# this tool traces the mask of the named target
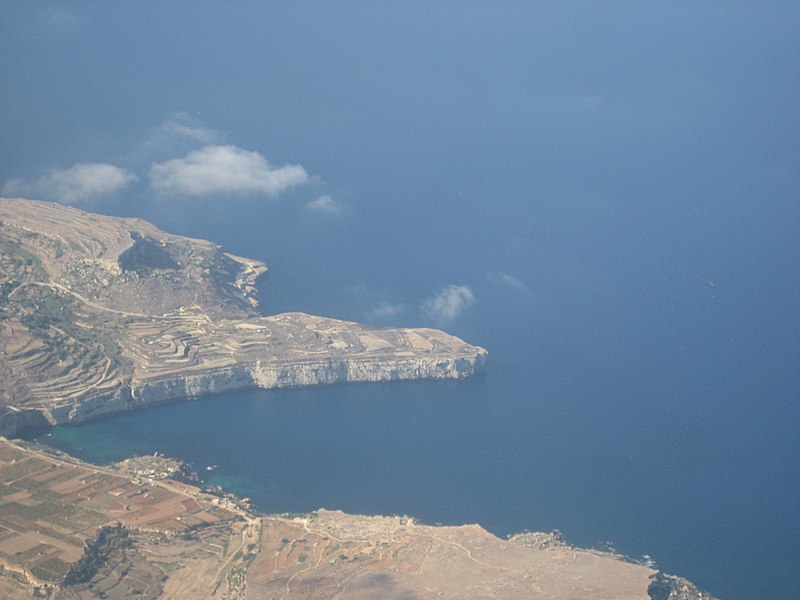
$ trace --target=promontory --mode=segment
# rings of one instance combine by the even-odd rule
[[[264,316],[257,311],[255,280],[268,269],[264,263],[226,253],[215,243],[169,234],[142,220],[101,216],[56,203],[2,198],[0,206],[0,434],[13,435],[21,426],[68,423],[175,399],[253,387],[270,388],[343,382],[469,377],[484,364],[487,351],[436,329],[377,328],[298,312]]]
[[[525,598],[610,598],[646,600],[707,600],[711,598],[686,581],[612,554],[570,547],[558,534],[524,533],[502,540],[476,525],[449,527],[424,525],[407,516],[360,516],[322,509],[305,515],[261,515],[246,502],[218,488],[199,488],[187,465],[163,456],[132,457],[112,466],[90,465],[51,448],[0,437],[0,597],[15,599],[173,598],[252,599],[470,598],[490,600]],[[165,233],[145,221],[101,216],[58,204],[18,199],[0,199],[0,435],[13,437],[24,427],[68,423],[170,400],[250,387],[269,388],[342,382],[469,377],[484,365],[486,350],[434,329],[378,328],[300,313],[265,316],[258,313],[254,282],[267,269],[263,263],[229,254],[213,243]]]

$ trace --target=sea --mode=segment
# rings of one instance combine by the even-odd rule
[[[184,401],[37,434],[36,439],[90,461],[107,463],[135,454],[162,453],[188,461],[204,481],[246,496],[263,512],[304,512],[322,507],[355,513],[411,515],[427,523],[478,523],[501,538],[512,532],[561,530],[571,544],[614,550],[683,577],[722,599],[797,598],[800,575],[800,141],[799,8],[791,3],[392,3],[289,3],[187,11],[171,2],[147,16],[125,2],[58,21],[59,32],[15,38],[14,53],[28,52],[40,67],[9,71],[7,131],[22,131],[1,158],[8,177],[36,177],[31,165],[63,165],[104,160],[135,172],[125,191],[80,205],[104,214],[141,217],[172,233],[212,240],[234,254],[263,260],[271,268],[258,285],[263,314],[300,311],[391,327],[438,327],[490,351],[485,372],[471,379],[246,391]],[[211,143],[260,153],[271,165],[302,164],[310,180],[275,197],[233,192],[184,197],[151,190],[149,167]]]
[[[284,237],[257,207],[229,216],[223,212],[190,233],[220,242],[237,253],[266,260],[273,268],[260,284],[263,313],[298,310],[389,326],[438,325],[490,351],[485,372],[468,380],[354,384],[270,391],[252,390],[180,402],[41,433],[36,439],[92,462],[107,463],[133,455],[159,452],[189,461],[203,481],[251,498],[259,510],[278,513],[310,511],[321,507],[354,513],[411,515],[427,523],[477,523],[499,536],[526,530],[560,530],[572,544],[614,550],[641,561],[650,556],[662,570],[685,577],[722,598],[793,597],[800,558],[798,396],[795,293],[785,263],[758,258],[736,241],[713,232],[725,215],[709,217],[712,223],[687,223],[677,210],[651,207],[666,220],[640,227],[604,219],[608,205],[580,205],[595,218],[543,216],[539,202],[517,202],[525,211],[513,219],[517,229],[489,244],[445,220],[417,232],[418,216],[396,209],[378,233],[368,223],[337,238],[335,224],[296,223]],[[448,324],[432,323],[424,300],[450,284],[468,286],[475,299]],[[377,318],[371,312],[382,301],[398,306],[396,316]],[[343,252],[338,244],[364,248],[367,258]],[[263,238],[253,239],[251,219],[264,224]],[[758,244],[777,246],[781,239],[764,235]],[[644,202],[637,194],[626,211]],[[181,229],[165,220],[166,230]]]

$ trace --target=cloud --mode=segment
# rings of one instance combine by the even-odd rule
[[[184,157],[153,164],[150,170],[150,183],[157,192],[199,196],[217,193],[250,194],[263,194],[275,196],[286,190],[308,182],[309,176],[301,165],[285,165],[273,168],[259,152],[244,150],[232,145],[210,145],[191,152]]]
[[[186,112],[181,111],[172,114],[171,118],[159,125],[146,141],[145,145],[149,147],[159,147],[170,146],[176,143],[191,142],[199,144],[210,144],[219,143],[222,137],[221,133],[205,126]]]
[[[180,137],[188,138],[188,139],[207,144],[215,141],[218,135],[213,131],[202,127],[198,127],[180,123],[176,121],[169,121],[161,125],[166,132],[172,133]]]
[[[336,215],[343,213],[343,206],[328,195],[324,195],[313,201],[309,202],[306,206],[307,209],[315,212]]]
[[[527,287],[521,280],[510,274],[504,272],[501,272],[490,275],[491,280],[499,284],[509,287],[517,289],[521,291],[528,291]]]
[[[31,183],[20,179],[9,180],[3,187],[3,193],[7,195],[33,195],[44,198],[69,203],[76,203],[115,193],[137,180],[137,176],[127,169],[105,163],[79,163],[67,169],[54,169],[36,181]]]
[[[379,321],[393,318],[405,311],[405,304],[392,304],[386,301],[381,301],[372,309],[365,314],[368,321]]]
[[[436,323],[442,325],[451,323],[476,301],[475,297],[470,288],[464,285],[447,285],[436,294],[423,302],[422,309],[426,316]]]

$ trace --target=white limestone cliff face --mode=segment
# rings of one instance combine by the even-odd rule
[[[6,415],[0,424],[0,434],[13,436],[21,428],[35,426],[77,423],[112,414],[177,400],[253,388],[271,389],[352,382],[379,382],[424,379],[457,379],[471,377],[484,366],[487,352],[479,348],[475,355],[448,359],[426,359],[418,357],[385,359],[334,359],[286,364],[269,361],[257,361],[198,372],[186,372],[163,378],[133,381],[124,387],[39,409],[20,411]]]
[[[136,382],[131,386],[131,403],[135,408],[185,397],[194,398],[200,396],[253,388],[271,389],[352,382],[378,382],[421,379],[458,379],[472,376],[484,366],[486,353],[482,351],[471,357],[431,360],[417,358],[384,360],[374,359],[349,360],[338,359],[282,364],[271,361],[258,361],[197,373],[186,373],[161,379]]]
[[[169,234],[144,221],[103,216],[52,203],[0,198],[0,241],[4,249],[0,265],[0,340],[0,431],[10,435],[24,427],[72,423],[163,402],[256,387],[264,389],[350,382],[375,382],[399,380],[460,378],[472,376],[485,363],[486,351],[442,331],[429,328],[383,328],[298,312],[264,315],[257,313],[256,279],[268,268],[262,262],[227,254],[215,243]]]

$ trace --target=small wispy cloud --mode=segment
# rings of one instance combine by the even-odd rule
[[[207,127],[184,110],[172,114],[170,118],[159,125],[146,141],[147,146],[160,146],[169,145],[177,141],[187,141],[205,145],[219,143],[223,137],[221,133],[213,129]]]
[[[344,209],[341,204],[328,195],[324,195],[310,202],[306,206],[307,209],[314,212],[332,215],[337,215],[342,214]]]
[[[475,303],[476,299],[471,289],[465,285],[447,285],[440,290],[434,295],[423,302],[422,307],[423,313],[436,324],[443,325],[449,324],[457,318],[468,308]]]
[[[497,272],[489,275],[489,278],[494,282],[504,286],[527,292],[528,290],[527,286],[518,278],[506,272]]]
[[[405,311],[405,305],[401,303],[395,304],[385,301],[381,301],[373,308],[366,313],[366,317],[368,321],[381,321],[390,319],[396,317]]]
[[[41,198],[69,203],[78,203],[113,194],[121,190],[137,179],[136,175],[128,170],[108,163],[80,163],[66,169],[53,169],[36,181],[30,182],[20,179],[9,180],[3,186],[3,195],[31,195]]]
[[[192,196],[199,196],[217,193],[278,195],[285,190],[307,183],[310,177],[301,165],[285,165],[278,167],[271,166],[264,156],[257,152],[245,150],[232,145],[210,145],[188,153],[185,157],[152,164],[150,171],[150,182],[153,189],[161,193],[174,193]]]

